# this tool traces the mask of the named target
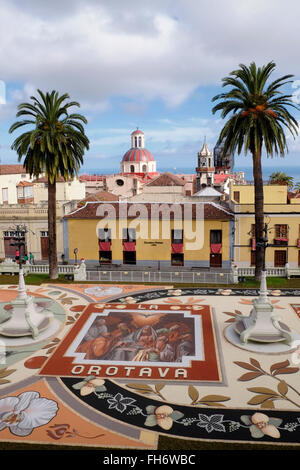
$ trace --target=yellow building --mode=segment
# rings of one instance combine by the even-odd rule
[[[123,265],[127,264],[154,267],[167,267],[172,266],[229,268],[232,260],[231,241],[231,236],[233,225],[233,215],[229,209],[213,202],[203,203],[161,203],[87,202],[84,206],[64,217],[65,255],[66,259],[74,260],[74,252],[79,259],[83,258],[89,263]]]
[[[264,204],[265,222],[268,226],[268,241],[269,245],[266,250],[266,267],[283,267],[288,263],[291,268],[298,268],[300,264],[300,199],[294,195],[289,193],[286,185],[270,185],[264,185]],[[240,185],[232,183],[230,189],[230,206],[235,214],[234,237],[234,258],[235,264],[239,267],[247,267],[255,265],[255,243],[254,186],[249,184]]]

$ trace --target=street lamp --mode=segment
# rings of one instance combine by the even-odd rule
[[[36,304],[33,297],[27,295],[22,264],[23,260],[21,253],[21,247],[25,246],[24,237],[28,230],[27,230],[26,226],[17,225],[14,230],[14,240],[11,245],[19,248],[19,276],[18,293],[17,298],[11,301],[11,317],[0,326],[0,335],[11,337],[31,336],[34,340],[38,338],[39,334],[47,328],[52,320],[52,316],[47,316],[38,311]]]
[[[241,341],[244,345],[250,341],[258,343],[272,343],[283,342],[291,346],[293,339],[293,334],[287,326],[281,322],[279,317],[273,314],[273,310],[274,308],[268,298],[267,284],[266,279],[266,248],[273,245],[268,244],[268,223],[265,223],[263,231],[263,236],[257,241],[256,245],[263,248],[263,266],[260,284],[259,297],[253,300],[253,308],[249,316],[237,315],[234,327],[235,330],[239,335]]]

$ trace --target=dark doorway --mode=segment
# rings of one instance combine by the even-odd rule
[[[218,268],[222,267],[222,254],[220,253],[211,253],[210,256],[210,267],[213,268]]]
[[[49,237],[47,236],[42,236],[40,240],[41,240],[41,259],[43,260],[47,260],[49,256]]]
[[[174,266],[184,266],[184,254],[182,253],[172,253],[171,256],[171,265]]]
[[[123,251],[123,264],[131,264],[135,265],[136,263],[136,252],[134,251]]]

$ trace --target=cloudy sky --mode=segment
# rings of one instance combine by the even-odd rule
[[[138,127],[145,132],[146,148],[156,157],[158,169],[195,168],[197,157],[205,135],[209,146],[213,148],[223,123],[219,116],[212,114],[212,97],[221,91],[221,79],[241,63],[249,64],[253,59],[259,66],[273,60],[277,66],[273,77],[293,73],[295,80],[300,80],[299,46],[300,40],[300,3],[295,0],[240,0],[50,0],[0,0],[0,98],[0,163],[13,163],[18,160],[9,147],[17,134],[9,135],[8,130],[15,119],[17,105],[36,94],[36,90],[68,92],[71,99],[81,102],[80,112],[88,118],[86,132],[90,140],[90,151],[86,154],[84,169],[96,169],[100,172],[119,171],[119,162],[130,145],[130,133]],[[289,139],[289,153],[285,159],[265,160],[265,167],[282,169],[293,165],[300,154],[300,139]],[[250,159],[243,155],[236,157],[236,168],[252,165]],[[289,94],[296,93],[300,86],[300,82],[286,90]],[[294,116],[300,119],[300,112]]]

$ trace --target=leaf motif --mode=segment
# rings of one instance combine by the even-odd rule
[[[12,369],[8,370],[9,369],[5,368],[1,370],[0,371],[0,378],[2,378],[6,377],[10,375],[14,372],[16,371],[16,369]]]
[[[256,373],[257,369],[257,368],[250,364],[244,362],[236,361],[234,363],[243,368],[251,371],[255,371]]]
[[[261,366],[259,362],[253,358],[250,358],[250,363],[254,366],[260,369],[261,369]]]
[[[249,372],[241,376],[238,380],[241,381],[249,381],[254,379],[260,376],[265,375],[261,372],[257,371],[258,372]]]
[[[155,389],[158,393],[159,392],[165,387],[165,384],[157,384],[155,385]]]
[[[288,387],[287,383],[283,380],[281,381],[280,381],[277,388],[279,393],[284,396],[286,395],[288,391]]]
[[[290,363],[289,360],[285,360],[285,361],[278,363],[273,364],[270,368],[270,372],[272,373],[277,370],[289,366]]]
[[[230,397],[219,395],[208,395],[203,397],[199,400],[198,401],[199,403],[204,402],[221,402],[230,400]]]
[[[65,293],[63,294],[58,298],[59,300],[64,298],[68,295]]]
[[[152,392],[153,394],[153,390],[149,385],[140,383],[132,383],[130,384],[126,384],[127,387],[130,388],[137,390],[138,390],[142,393],[147,393]]]
[[[269,399],[267,400],[261,404],[261,408],[268,409],[274,409],[275,407],[274,402],[273,400],[275,399]]]
[[[231,318],[233,319],[226,320],[225,324],[226,323],[231,323],[235,322],[235,319]]]
[[[290,374],[295,373],[299,371],[299,368],[295,367],[290,367],[288,368],[284,368],[276,370],[273,374],[273,376],[275,376],[281,374]]]
[[[242,315],[242,312],[238,310],[235,310],[235,313],[238,315]]]
[[[271,398],[269,397],[271,396],[267,396],[263,394],[259,395],[257,395],[251,398],[247,403],[247,404],[252,405],[256,405],[261,404]]]
[[[11,382],[10,381],[5,379],[0,379],[0,385],[6,384]]]
[[[198,400],[199,396],[199,392],[197,390],[194,386],[190,385],[188,388],[188,392],[189,396],[192,400],[192,403],[194,403]]]
[[[266,395],[273,396],[278,396],[278,393],[271,389],[263,387],[256,387],[252,388],[248,388],[247,390],[252,392]]]

